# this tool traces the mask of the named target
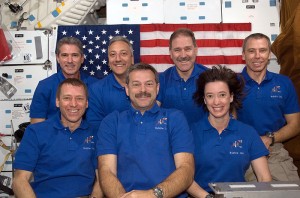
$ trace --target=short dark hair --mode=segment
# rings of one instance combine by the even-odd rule
[[[60,98],[62,86],[65,84],[66,84],[79,87],[83,87],[85,92],[86,97],[88,98],[88,89],[85,83],[79,79],[75,78],[68,78],[66,79],[59,84],[56,94],[56,98]]]
[[[64,37],[60,39],[57,44],[56,47],[55,53],[58,55],[59,55],[61,46],[66,44],[70,45],[74,45],[77,46],[80,52],[80,54],[82,54],[83,56],[84,52],[82,43],[78,38],[74,37]]]
[[[242,99],[244,95],[243,89],[245,84],[242,76],[241,75],[236,73],[230,69],[225,67],[226,66],[217,65],[201,73],[197,80],[196,85],[197,83],[197,89],[193,96],[193,98],[196,104],[203,107],[207,112],[208,110],[204,102],[204,98],[205,96],[204,94],[205,86],[207,83],[219,81],[224,82],[228,85],[230,94],[233,94],[233,101],[230,105],[230,113],[232,113],[234,109],[240,109],[242,106]]]
[[[171,34],[169,42],[169,48],[171,51],[172,47],[172,43],[174,39],[182,35],[188,37],[190,37],[192,40],[194,47],[197,47],[197,43],[193,31],[187,28],[180,28],[176,30]]]
[[[109,44],[108,49],[114,42],[121,41],[125,43],[129,46],[132,56],[134,55],[133,53],[133,49],[132,45],[128,39],[122,36],[117,36],[113,37],[109,42]]]
[[[126,84],[129,84],[129,76],[131,72],[139,70],[148,70],[152,71],[155,76],[155,79],[156,83],[159,83],[159,78],[157,70],[152,66],[148,64],[144,63],[140,62],[142,63],[137,63],[129,67],[127,71],[126,80]]]
[[[271,42],[269,37],[264,34],[260,33],[255,33],[251,34],[244,39],[242,47],[242,51],[245,52],[247,43],[249,39],[265,39],[267,40],[269,49],[271,49]]]

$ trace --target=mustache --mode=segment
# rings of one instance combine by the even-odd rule
[[[184,61],[190,61],[191,58],[189,57],[181,57],[177,58],[177,61],[181,62]]]
[[[151,93],[145,92],[141,92],[137,94],[135,94],[136,99],[137,98],[146,97],[151,97]]]
[[[63,66],[73,67],[76,65],[72,63],[68,63]]]

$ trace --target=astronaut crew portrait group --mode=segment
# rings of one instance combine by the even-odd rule
[[[282,143],[298,135],[300,128],[300,111],[297,94],[291,80],[286,76],[268,71],[267,67],[271,56],[271,43],[269,37],[260,33],[254,33],[245,38],[242,47],[242,57],[246,65],[240,74],[222,65],[215,65],[210,68],[195,62],[198,50],[194,34],[190,29],[181,28],[174,31],[169,40],[169,52],[174,65],[163,72],[159,74],[154,67],[146,63],[134,63],[132,44],[125,37],[115,36],[110,41],[108,49],[108,61],[112,73],[100,80],[83,73],[80,68],[84,60],[82,43],[74,37],[65,37],[58,41],[56,48],[56,57],[61,69],[55,74],[39,82],[34,94],[30,108],[30,124],[26,129],[13,163],[14,175],[12,187],[16,197],[51,197],[59,198],[92,197],[96,198],[105,197],[128,198],[132,197],[155,198],[182,197],[207,198],[215,196],[208,184],[212,182],[242,182],[299,181],[297,168]]]

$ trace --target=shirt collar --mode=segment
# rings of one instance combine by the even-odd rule
[[[114,74],[112,73],[111,73],[106,77],[108,77],[113,81],[111,81],[113,86],[119,89],[123,89],[125,87],[121,86],[121,85],[116,79]]]
[[[80,70],[79,71],[80,75],[79,73],[80,80],[85,81],[88,77],[89,79],[89,75],[84,72]],[[58,73],[57,71],[58,76],[61,82],[62,81],[66,79],[64,75],[63,74],[62,69],[60,69]]]
[[[194,63],[194,67],[190,77],[189,78],[189,79],[199,75],[201,71],[199,67],[198,68],[198,64]],[[181,80],[182,78],[179,74],[176,68],[176,66],[173,66],[172,74],[172,78],[176,80]]]
[[[51,118],[49,118],[54,120],[54,125],[53,123],[54,128],[59,129],[57,130],[63,129],[66,127],[62,125],[61,120],[61,113],[59,112],[57,112],[57,114]],[[88,122],[86,120],[82,119],[82,120],[79,127],[75,130],[80,129],[87,129],[89,126]]]
[[[156,113],[160,110],[160,108],[157,104],[156,101],[154,105],[151,109],[150,109],[144,112],[144,115],[147,113],[155,114]],[[136,113],[140,114],[140,111],[136,109],[131,105],[130,110],[133,115],[138,114]]]
[[[230,118],[228,125],[226,128],[227,131],[235,131],[237,130],[236,123],[235,125],[236,120],[234,118]],[[208,119],[208,117],[206,117],[203,119],[204,123],[204,127],[203,127],[205,131],[209,131],[210,130],[215,129],[210,123]]]
[[[60,81],[60,82],[66,79],[62,72],[62,70],[61,68],[57,74]]]
[[[246,66],[245,66],[242,71],[242,74],[246,82],[251,81],[253,81],[253,79],[251,78],[247,72],[247,70]],[[266,76],[263,81],[271,81],[273,77],[273,73],[267,70],[266,72]]]

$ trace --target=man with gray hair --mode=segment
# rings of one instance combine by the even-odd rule
[[[83,48],[82,44],[80,40],[74,37],[64,37],[58,41],[56,48],[56,57],[57,61],[60,65],[60,70],[56,73],[45,79],[41,80],[38,84],[33,96],[32,102],[30,108],[30,113],[31,123],[35,123],[43,121],[51,117],[56,114],[60,110],[56,106],[55,101],[57,88],[60,83],[64,80],[68,78],[76,78],[82,80],[88,87],[92,84],[97,81],[97,78],[92,77],[85,73],[80,71],[80,67],[84,61],[84,55]]]
[[[194,170],[194,162],[193,153],[194,149],[193,138],[186,119],[181,111],[174,109],[168,109],[160,108],[156,102],[156,97],[159,90],[159,81],[157,71],[150,65],[143,63],[139,63],[129,67],[127,76],[126,93],[129,96],[131,104],[127,110],[121,112],[115,111],[106,116],[102,121],[98,131],[98,141],[97,145],[98,167],[101,187],[106,197],[120,197],[124,198],[137,197],[155,197],[159,198],[168,197],[187,197],[187,194],[183,192],[190,186],[193,180]]]
[[[201,117],[205,115],[203,108],[195,104],[193,100],[193,95],[196,90],[196,81],[201,73],[208,69],[204,66],[196,63],[196,58],[198,53],[198,49],[196,39],[194,34],[191,29],[183,28],[179,28],[172,33],[170,37],[169,44],[169,53],[174,65],[166,70],[160,74],[160,91],[157,98],[158,103],[164,108],[175,108],[182,111],[185,115],[190,125],[194,122],[198,121]]]
[[[89,98],[89,107],[87,111],[87,119],[94,127],[98,128],[103,118],[107,115],[115,110],[122,111],[128,109],[130,105],[130,101],[125,92],[126,78],[126,73],[129,66],[133,65],[134,61],[133,49],[131,44],[129,40],[124,37],[120,36],[116,36],[111,39],[109,44],[108,51],[108,63],[112,72],[112,73],[89,88],[90,97]]]

